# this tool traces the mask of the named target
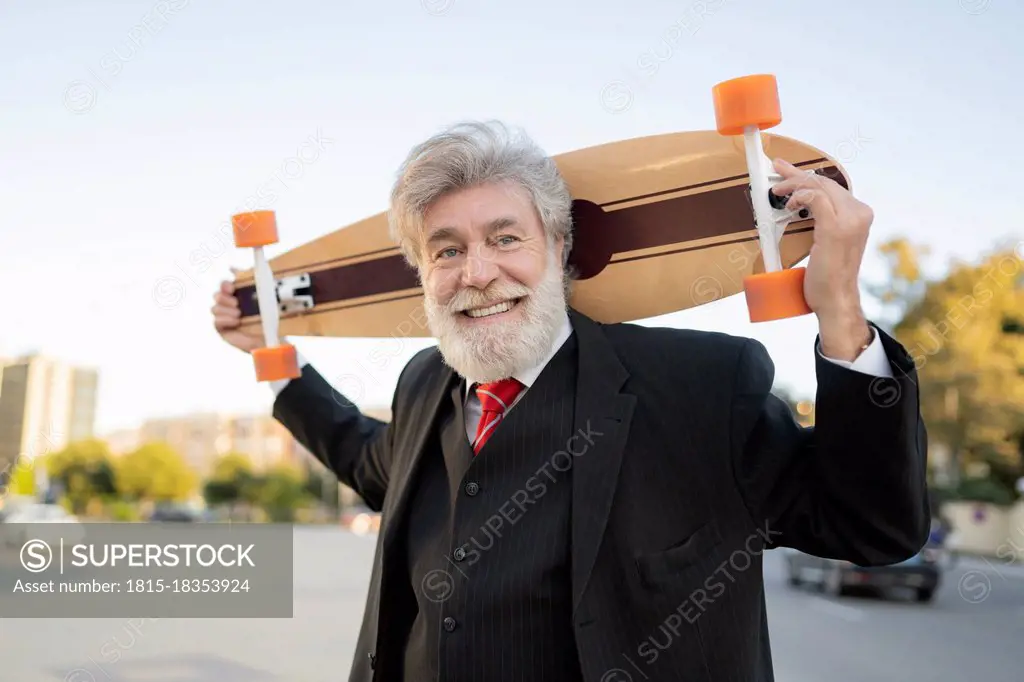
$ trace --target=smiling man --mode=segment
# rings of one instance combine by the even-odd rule
[[[773,395],[774,366],[760,342],[721,333],[597,323],[567,305],[572,279],[566,263],[572,247],[571,197],[553,161],[524,136],[492,123],[455,125],[412,150],[393,189],[390,216],[393,236],[423,284],[428,325],[439,344],[414,355],[398,377],[390,424],[365,416],[306,363],[300,378],[275,387],[274,417],[372,507],[384,514],[351,680],[505,680],[619,682],[626,680],[773,680],[761,568],[763,551],[779,545],[868,565],[895,563],[914,555],[926,540],[930,522],[925,484],[926,433],[919,413],[915,365],[898,342],[865,320],[856,283],[873,212],[838,184],[776,161],[791,208],[807,205],[818,218],[804,293],[818,320],[819,336],[811,343],[818,379],[815,429],[801,428],[783,402]],[[249,352],[263,342],[239,329],[239,310],[231,282],[223,282],[213,308],[215,329],[233,346]]]

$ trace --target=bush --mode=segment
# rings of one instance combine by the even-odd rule
[[[107,513],[112,521],[123,522],[137,522],[140,518],[139,512],[136,506],[128,502],[122,501],[115,501],[108,506]]]
[[[960,500],[995,504],[1005,506],[1012,505],[1016,499],[1015,491],[1008,489],[998,481],[990,477],[964,478],[956,492],[955,497]]]

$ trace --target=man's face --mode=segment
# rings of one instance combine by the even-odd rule
[[[421,238],[421,275],[424,287],[427,318],[446,361],[460,374],[478,382],[502,379],[539,362],[548,352],[564,316],[566,305],[562,282],[562,241],[550,245],[527,192],[514,183],[485,185],[445,195],[428,209]]]

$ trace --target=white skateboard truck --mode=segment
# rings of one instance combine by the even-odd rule
[[[279,301],[278,286],[263,250],[264,246],[277,243],[278,239],[276,217],[273,211],[255,211],[231,216],[235,245],[241,248],[252,248],[254,255],[254,278],[265,347],[253,350],[251,354],[254,362],[257,380],[263,382],[297,378],[302,375],[298,366],[296,349],[293,345],[281,343],[278,337],[279,318]]]
[[[751,323],[794,317],[810,313],[803,292],[805,267],[785,269],[781,259],[780,243],[787,225],[795,220],[809,218],[808,209],[785,210],[786,197],[777,197],[769,190],[782,179],[764,151],[760,131],[778,125],[781,121],[777,82],[773,75],[752,75],[722,82],[713,87],[713,91],[717,128],[721,134],[731,136],[743,135],[751,193],[752,205],[765,272],[744,276],[744,289]]]

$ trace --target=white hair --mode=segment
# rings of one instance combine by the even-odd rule
[[[572,245],[571,197],[565,182],[554,161],[524,133],[497,121],[457,123],[413,148],[402,165],[391,193],[391,204],[388,216],[390,233],[408,263],[418,269],[420,265],[420,238],[424,216],[432,203],[447,193],[490,183],[511,181],[526,189],[551,245],[560,237],[564,239],[562,269],[566,266]],[[566,271],[566,287],[570,275]]]

